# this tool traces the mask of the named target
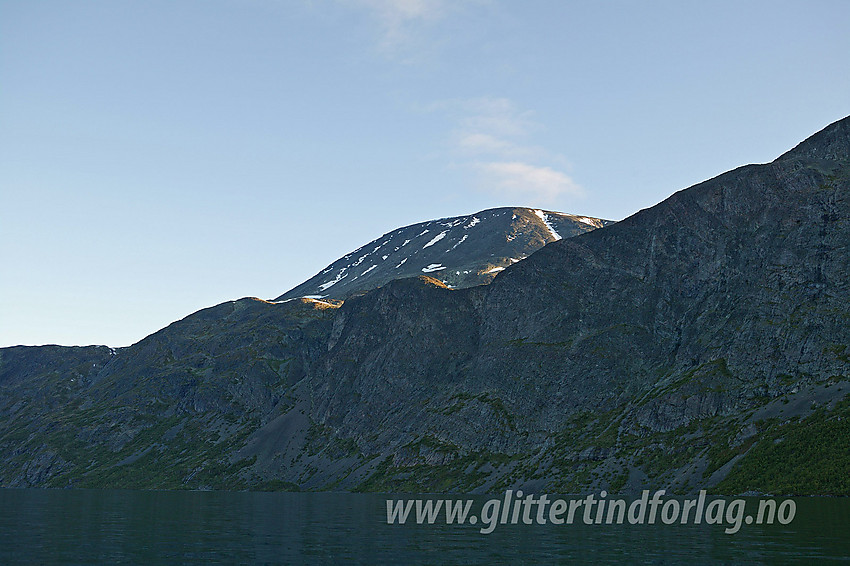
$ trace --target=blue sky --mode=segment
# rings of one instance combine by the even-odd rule
[[[127,345],[200,308],[244,296],[275,297],[306,279],[343,254],[399,226],[509,204],[619,219],[658,202],[678,190],[743,164],[769,161],[827,124],[850,114],[850,1],[635,2],[452,0],[90,0],[0,1],[0,345],[57,343]]]

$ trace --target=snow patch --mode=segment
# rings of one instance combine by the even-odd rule
[[[494,273],[502,271],[506,268],[503,267],[495,267],[485,272],[486,273]]]
[[[403,265],[407,260],[407,258],[405,258],[396,266],[394,267],[397,269]]]
[[[423,250],[424,249],[433,245],[440,241],[440,240],[444,238],[447,233],[447,231],[443,231],[423,246]]]
[[[589,225],[595,227],[600,227],[600,223],[597,221],[593,219],[586,217],[581,217],[577,218],[578,221]]]
[[[466,234],[449,250],[446,251],[451,251],[453,250],[466,240],[468,238],[468,234]]]
[[[320,291],[324,291],[331,287],[347,276],[348,275],[344,273],[347,268],[343,268],[337,275],[333,280],[324,283],[318,286]]]
[[[365,275],[377,267],[377,265],[372,265],[372,266],[365,270],[360,276]]]
[[[555,241],[563,239],[555,230],[553,226],[549,223],[548,216],[541,210],[534,210],[534,213],[541,219],[548,229]]]
[[[465,228],[463,229],[467,229],[471,228],[480,223],[480,219],[477,217],[473,217],[469,224],[463,227]]]
[[[439,263],[435,264],[430,264],[420,270],[425,273],[430,273],[432,272],[441,270],[446,269],[446,267]]]

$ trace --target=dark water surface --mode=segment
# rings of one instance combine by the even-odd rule
[[[491,535],[480,534],[480,525],[446,525],[444,519],[432,525],[387,525],[386,496],[368,494],[293,493],[156,492],[80,490],[0,490],[0,564],[345,564],[471,564],[634,563],[639,564],[850,563],[850,498],[798,498],[796,518],[788,525],[743,525],[736,535],[724,534],[724,525],[522,525],[499,525]]]

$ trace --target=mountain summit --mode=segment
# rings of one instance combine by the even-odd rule
[[[392,280],[425,275],[438,279],[451,288],[464,288],[487,283],[499,272],[525,258],[548,243],[581,234],[614,222],[602,219],[520,207],[488,209],[474,214],[424,222],[396,229],[344,256],[307,281],[278,297],[277,301],[304,297],[316,299],[341,299],[382,286]]]

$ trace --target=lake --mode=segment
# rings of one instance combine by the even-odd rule
[[[435,523],[431,525],[387,524],[386,494],[317,493],[258,493],[0,489],[0,564],[210,564],[325,564],[329,563],[452,564],[528,564],[571,563],[702,564],[850,562],[850,498],[795,498],[796,514],[790,524],[744,525],[736,534],[724,534],[724,525],[653,525],[503,524],[487,535],[480,533],[480,525]],[[477,506],[491,498],[476,496]]]

